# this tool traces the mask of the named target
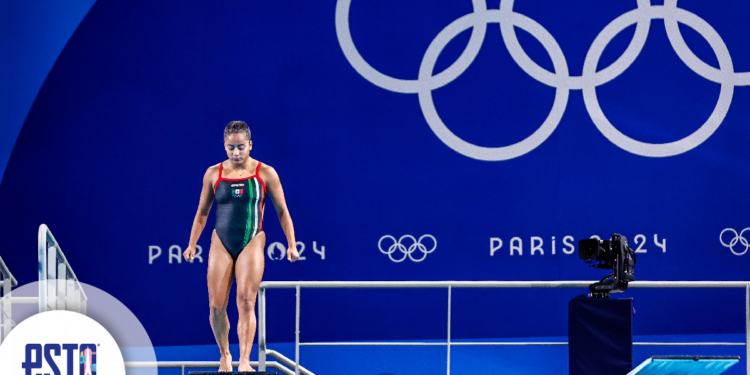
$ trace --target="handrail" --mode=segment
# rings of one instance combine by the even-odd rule
[[[260,289],[293,289],[297,287],[321,289],[332,288],[445,288],[449,287],[456,288],[510,288],[514,289],[525,288],[586,288],[597,281],[268,281],[260,283]],[[634,281],[628,283],[628,288],[745,288],[750,281]]]
[[[259,315],[259,371],[264,371],[266,367],[266,354],[274,353],[275,358],[294,365],[296,374],[312,374],[299,366],[299,346],[348,346],[357,345],[380,346],[394,345],[413,346],[447,346],[447,374],[450,375],[450,346],[508,345],[567,345],[567,342],[454,342],[450,340],[451,291],[454,288],[586,288],[596,281],[267,281],[260,284],[258,297]],[[315,342],[303,343],[299,341],[300,305],[301,288],[327,289],[333,288],[448,288],[448,333],[446,342],[435,343],[421,342]],[[266,348],[266,289],[296,289],[295,355],[294,361]],[[700,343],[658,342],[637,342],[632,344],[642,346],[746,346],[747,371],[750,375],[750,281],[636,281],[628,283],[628,288],[744,288],[746,296],[746,343],[732,342],[704,342]]]
[[[43,236],[46,236],[46,240],[49,240],[52,245],[53,243],[56,250],[57,255],[62,261],[66,266],[67,272],[69,272],[72,278],[78,282],[78,278],[61,250],[59,244],[46,224],[41,224],[39,228],[39,240],[40,246],[45,240]],[[87,299],[86,295],[81,287],[81,292],[85,299]]]
[[[314,342],[300,343],[299,346],[448,346],[446,345],[455,346],[564,346],[570,344],[567,342],[517,342],[513,341],[493,342],[488,341],[472,342],[457,342],[453,341],[449,343],[445,342]],[[633,342],[633,346],[745,346],[745,343],[737,342]]]
[[[1,257],[0,258],[0,273],[1,273],[6,277],[10,278],[11,282],[11,286],[15,288],[18,284],[17,281],[12,274],[6,265]]]
[[[211,368],[220,366],[220,361],[158,361],[156,362],[125,362],[125,368],[181,368],[183,375],[185,368]],[[278,362],[266,362],[267,367],[273,368],[277,369],[286,375],[293,375],[293,372]],[[251,360],[250,365],[253,367],[257,367],[259,362]],[[233,368],[239,366],[239,361],[232,361]]]
[[[297,375],[301,374],[304,375],[316,375],[305,368],[300,366],[290,359],[284,356],[280,353],[276,351],[268,349],[270,350],[266,350],[267,354],[279,360],[283,364],[289,367],[293,367],[297,366],[299,370],[294,372]],[[263,363],[259,361],[259,367]],[[260,371],[264,371],[264,368],[259,370]]]
[[[11,330],[15,327],[15,323],[12,319],[12,303],[13,305],[12,289],[18,285],[17,281],[8,268],[0,256],[0,274],[2,274],[2,279],[0,283],[0,294],[3,298],[0,298],[0,344],[8,336]]]
[[[57,241],[46,224],[40,224],[38,232],[38,259],[39,281],[39,312],[43,312],[47,310],[47,290],[48,272],[47,268],[48,258],[48,248],[54,248],[56,257],[60,259],[70,277],[75,283],[76,290],[80,292],[84,307],[87,300],[85,292],[70,264],[67,260]]]

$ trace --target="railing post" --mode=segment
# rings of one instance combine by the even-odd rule
[[[74,290],[74,311],[78,313],[82,313],[82,304],[83,300],[82,295],[79,284],[74,282],[73,286]]]
[[[47,258],[46,260],[47,246],[46,225],[41,224],[38,233],[38,261],[39,299],[39,313],[46,311],[46,305],[47,285],[46,281],[47,271]]]
[[[58,266],[57,259],[57,252],[55,246],[48,247],[47,256],[47,297],[46,297],[50,310],[57,310],[57,293],[56,274]],[[45,309],[46,312],[46,306]]]
[[[56,284],[57,282],[57,310],[67,310],[66,305],[66,289],[67,269],[67,265],[64,263],[60,263],[58,266]]]
[[[747,374],[750,374],[750,282],[746,286],[746,346],[746,366]]]
[[[87,315],[87,299],[81,286],[80,292],[79,295],[79,313],[84,314],[82,315]]]
[[[450,369],[451,347],[451,297],[452,287],[448,285],[448,302],[447,325],[447,374],[450,375]]]
[[[266,369],[266,317],[265,294],[265,288],[261,287],[259,291],[259,302],[258,300],[259,320],[258,340],[259,348],[259,365],[258,367],[260,372],[264,372]]]
[[[299,348],[300,338],[299,340],[300,332],[300,301],[301,287],[298,283],[296,286],[296,325],[295,348],[295,375],[300,375],[299,360]]]
[[[77,311],[77,304],[76,302],[77,298],[77,294],[74,285],[74,281],[71,279],[67,279],[65,282],[66,306],[66,311]]]

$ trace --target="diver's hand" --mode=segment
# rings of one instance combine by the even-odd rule
[[[300,256],[296,248],[296,246],[289,246],[287,252],[287,257],[290,262],[295,262]]]
[[[196,252],[196,247],[194,246],[190,246],[182,253],[186,261],[192,262],[195,256]]]

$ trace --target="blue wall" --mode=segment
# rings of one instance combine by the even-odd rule
[[[254,141],[252,156],[277,168],[306,259],[290,265],[280,260],[275,241],[285,244],[284,236],[270,206],[264,227],[268,234],[265,280],[596,280],[606,273],[588,268],[566,244],[594,235],[625,234],[640,249],[636,273],[639,280],[749,280],[747,242],[734,235],[750,225],[750,52],[745,48],[749,27],[742,16],[750,5],[736,0],[717,7],[706,2],[680,0],[680,10],[658,6],[629,14],[641,20],[640,32],[630,24],[606,46],[599,62],[584,70],[587,53],[607,24],[636,8],[636,2],[582,0],[574,3],[521,0],[510,10],[478,13],[464,18],[477,34],[486,20],[518,23],[517,41],[537,67],[508,50],[519,53],[495,22],[487,24],[485,38],[470,43],[470,29],[450,40],[439,55],[431,79],[429,70],[419,76],[426,50],[446,26],[472,12],[472,1],[455,1],[436,7],[432,1],[354,1],[348,15],[352,41],[363,60],[383,74],[405,80],[420,80],[403,85],[374,77],[344,52],[336,2],[95,2],[46,76],[16,140],[0,188],[0,210],[6,218],[0,232],[1,254],[21,283],[36,279],[36,231],[40,223],[48,224],[82,281],[101,287],[129,306],[145,325],[155,345],[210,344],[214,340],[207,319],[206,262],[214,216],[200,241],[204,263],[169,259],[186,247],[205,169],[223,160],[222,128],[230,119],[250,123]],[[444,338],[445,291],[304,291],[303,341]],[[454,338],[565,335],[567,300],[584,291],[454,291]],[[737,333],[744,331],[743,293],[739,291],[627,291],[636,298],[636,334]],[[293,341],[292,291],[269,291],[269,340]],[[689,11],[707,22],[677,26],[686,43],[703,65],[675,52],[662,19],[645,21],[650,15],[690,21]],[[429,235],[435,239],[434,251],[424,254],[419,248],[408,259],[394,263],[385,252],[394,241]],[[705,39],[714,28],[723,41],[712,46]],[[429,252],[434,242],[427,236],[421,242]],[[595,91],[602,115],[590,103]],[[499,9],[498,1],[488,1],[487,9]],[[436,113],[427,104],[430,92]]]
[[[0,0],[0,82],[0,142],[0,181],[3,175],[16,140],[31,106],[46,77],[63,48],[95,0],[79,0],[62,2],[42,0],[15,1],[9,0]]]

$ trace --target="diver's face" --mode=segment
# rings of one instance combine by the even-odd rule
[[[249,154],[252,147],[252,141],[248,140],[244,134],[229,134],[224,141],[224,146],[228,157],[234,164],[240,164],[249,158]]]

